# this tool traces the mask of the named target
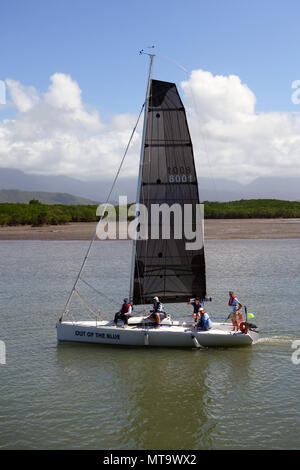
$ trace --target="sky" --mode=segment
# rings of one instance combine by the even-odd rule
[[[0,83],[5,84],[5,104],[0,104],[0,167],[17,168],[29,173],[62,174],[87,180],[113,178],[144,100],[148,69],[148,57],[139,55],[139,51],[155,44],[154,78],[173,82],[177,84],[188,114],[198,173],[247,182],[261,176],[300,176],[300,99],[299,36],[300,3],[296,0],[209,0],[159,0],[150,1],[136,0],[0,0]],[[136,176],[138,166],[140,134],[136,134],[124,168],[124,176]]]

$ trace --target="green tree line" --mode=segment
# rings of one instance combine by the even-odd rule
[[[271,199],[252,199],[248,200],[244,200],[225,202],[214,202],[204,201],[204,213],[206,219],[229,218],[233,219],[236,218],[240,219],[245,218],[300,218],[300,201],[290,201]]]
[[[66,224],[72,222],[90,222],[97,221],[96,210],[97,206],[91,205],[49,205],[31,201],[29,204],[13,203],[0,203],[0,225],[7,225],[11,226],[18,225],[30,225],[34,226]]]
[[[29,204],[11,203],[0,203],[0,225],[30,225],[34,226],[63,224],[73,222],[95,222],[100,218],[96,215],[97,205],[66,205],[58,204],[52,205],[42,204],[35,200],[31,200]],[[250,200],[245,200],[226,202],[216,202],[204,201],[204,211],[205,219],[244,218],[300,218],[300,202],[268,199],[254,199]],[[120,209],[116,207],[117,217]]]

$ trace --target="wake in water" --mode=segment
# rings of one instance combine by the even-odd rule
[[[261,337],[255,342],[256,345],[259,344],[261,345],[264,344],[272,346],[277,344],[278,345],[282,345],[290,343],[295,340],[300,338],[295,336],[273,335],[275,336],[271,336]]]

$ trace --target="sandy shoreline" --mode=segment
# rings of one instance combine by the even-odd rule
[[[204,224],[205,232],[205,239],[264,239],[300,238],[300,219],[207,219]],[[71,223],[66,225],[44,226],[40,227],[22,226],[10,227],[4,226],[0,227],[0,240],[91,240],[96,228],[96,223]]]

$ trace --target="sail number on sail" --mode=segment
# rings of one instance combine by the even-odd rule
[[[168,181],[171,183],[175,182],[176,183],[188,183],[192,182],[192,176],[190,167],[186,167],[180,166],[179,169],[176,165],[175,167],[168,167]]]

